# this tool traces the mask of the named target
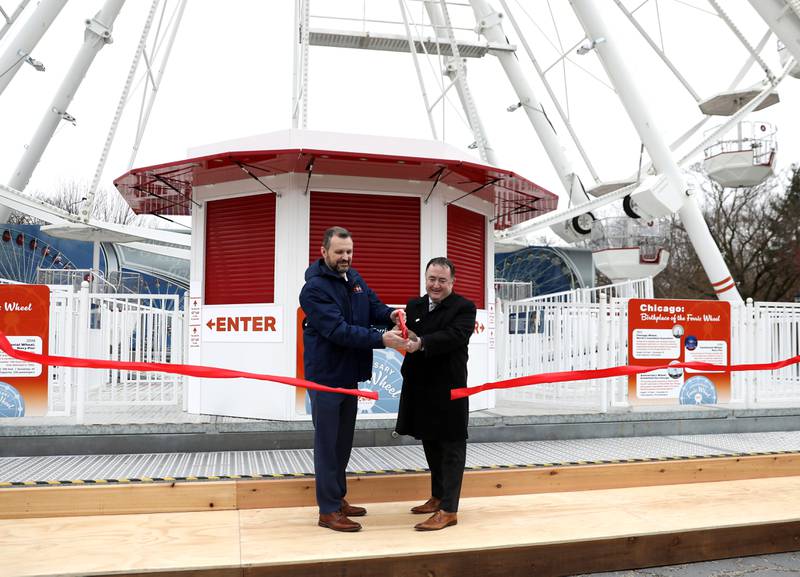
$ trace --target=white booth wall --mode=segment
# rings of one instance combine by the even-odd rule
[[[298,327],[297,318],[298,298],[309,262],[309,241],[309,228],[311,191],[356,194],[384,194],[421,197],[419,295],[424,294],[423,266],[431,257],[447,255],[447,204],[456,200],[455,205],[485,216],[485,300],[488,308],[479,310],[478,319],[486,329],[473,335],[470,345],[469,385],[477,385],[495,379],[494,330],[494,258],[491,219],[495,213],[492,203],[470,196],[464,197],[464,192],[439,183],[431,194],[432,182],[314,174],[307,189],[308,174],[292,173],[260,178],[264,183],[276,192],[274,303],[204,305],[206,226],[206,206],[207,202],[251,195],[272,194],[252,178],[214,185],[196,186],[193,191],[194,207],[192,217],[193,236],[189,302],[199,302],[200,310],[190,311],[189,363],[291,377],[296,376]],[[191,413],[283,420],[309,419],[302,404],[297,402],[295,387],[252,379],[225,379],[189,378],[187,410]],[[231,340],[210,340],[211,331],[206,323],[220,313],[231,316],[238,311],[248,314],[266,312],[277,317],[275,334],[269,335],[273,342],[236,341],[236,335],[222,335]],[[470,411],[494,407],[494,392],[490,391],[470,397]],[[359,239],[354,236],[353,267],[358,271]],[[394,418],[394,414],[368,414],[369,418],[382,417]],[[458,292],[458,273],[454,290]],[[386,304],[403,306],[406,302]]]

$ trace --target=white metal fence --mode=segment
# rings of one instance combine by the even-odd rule
[[[627,307],[629,298],[652,298],[652,281],[644,280],[502,303],[497,310],[497,348],[498,378],[503,379],[549,372],[603,368],[627,364]],[[185,321],[179,295],[114,295],[90,292],[86,282],[77,293],[70,287],[52,287],[49,354],[113,360],[170,363],[185,363]],[[132,406],[177,405],[182,404],[184,378],[177,375],[130,371],[50,367],[49,406],[51,415],[76,415],[80,421],[87,406]],[[731,364],[768,363],[800,355],[800,303],[749,302],[745,305],[731,307]],[[498,391],[498,398],[526,402],[543,407],[600,410],[627,405],[627,377],[547,384]],[[751,407],[800,406],[800,366],[793,365],[777,371],[732,372],[732,403]]]
[[[609,302],[563,302],[503,303],[498,330],[505,334],[498,376],[503,379],[549,372],[602,368],[626,363],[627,300],[616,299]],[[626,380],[621,378],[544,384],[499,391],[499,398],[562,407],[596,409],[604,409],[611,405],[624,403]]]
[[[800,303],[785,303],[753,302],[749,300],[746,305],[732,308],[732,363],[769,363],[800,355]],[[752,406],[800,406],[800,365],[795,364],[775,371],[759,371],[734,373],[732,377],[733,394],[736,401]]]
[[[498,378],[504,379],[557,371],[596,369],[627,364],[627,305],[629,298],[652,298],[652,282],[635,281],[591,290],[584,289],[514,302],[504,302],[498,309]],[[747,305],[731,306],[731,364],[768,363],[800,355],[800,303],[769,303],[748,301]],[[627,405],[627,377],[547,384],[498,391],[498,398],[555,408],[584,408],[588,410],[606,410],[611,407]],[[793,365],[776,371],[732,372],[732,403],[751,407],[782,406],[800,406],[800,366]]]
[[[108,360],[141,362],[184,363],[184,318],[179,295],[145,295],[89,293],[88,283],[84,283],[80,290],[54,289],[51,293],[50,354]],[[141,406],[148,405],[181,405],[184,378],[173,374],[102,369],[80,369],[51,366],[49,382],[49,415],[76,415],[81,419],[86,406],[111,405]]]
[[[653,298],[653,285],[652,278],[640,279],[590,288],[583,288],[524,299],[518,303],[534,304],[547,303],[577,303],[598,304],[603,297],[613,302],[619,299],[640,298]]]

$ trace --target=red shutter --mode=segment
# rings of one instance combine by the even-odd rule
[[[319,192],[311,191],[309,262],[320,259],[320,248],[324,231],[331,226],[341,226],[350,231],[354,241],[353,266],[362,276],[368,285],[385,304],[403,305],[411,298],[419,296],[421,278],[420,263],[420,198],[414,197]]]
[[[450,204],[448,208],[447,219],[447,256],[454,264],[456,271],[455,292],[474,302],[478,309],[485,309],[485,269],[486,259],[485,244],[486,220],[484,215]]]
[[[207,202],[206,207],[205,262],[205,304],[274,303],[275,220],[276,200],[274,193],[257,195]]]

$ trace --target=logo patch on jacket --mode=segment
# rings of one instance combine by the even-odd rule
[[[358,284],[355,284],[352,289],[352,293],[362,293],[363,291],[362,287]]]

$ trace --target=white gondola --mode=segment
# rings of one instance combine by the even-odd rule
[[[614,217],[597,220],[592,231],[592,245],[595,268],[615,283],[635,279],[655,276],[666,268],[669,258],[669,253],[664,247],[668,226],[666,221],[647,221],[623,217]]]
[[[770,124],[765,122],[743,122],[738,124],[738,134],[736,139],[721,140],[705,149],[704,169],[710,179],[725,188],[751,187],[759,184],[774,174],[777,146],[775,138],[776,128]]]

